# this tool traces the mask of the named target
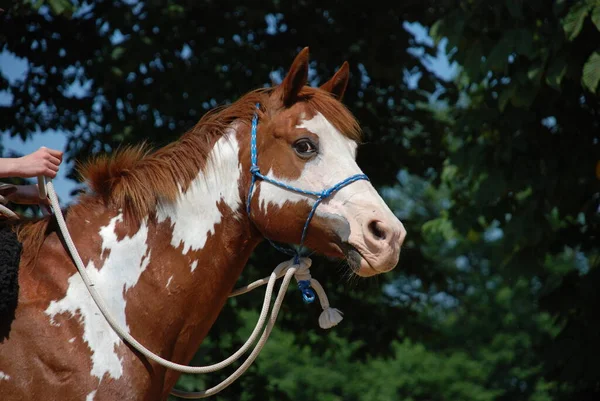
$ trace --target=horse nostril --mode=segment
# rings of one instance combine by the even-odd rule
[[[374,237],[379,240],[385,240],[387,235],[386,234],[385,226],[382,223],[378,221],[371,221],[368,226],[369,230]]]

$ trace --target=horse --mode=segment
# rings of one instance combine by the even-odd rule
[[[346,259],[355,275],[366,277],[391,271],[397,264],[406,230],[368,180],[358,180],[338,190],[313,210],[316,198],[255,178],[252,172],[252,145],[258,155],[257,167],[265,177],[308,191],[319,191],[360,172],[355,157],[362,130],[342,101],[350,76],[347,62],[321,87],[307,86],[309,55],[307,47],[297,55],[281,84],[250,91],[232,104],[211,111],[179,139],[153,152],[143,145],[124,148],[110,155],[98,156],[79,167],[88,187],[66,211],[66,222],[87,271],[113,315],[129,333],[160,356],[182,364],[189,363],[217,317],[255,247],[266,238],[288,244],[300,244],[308,213],[314,212],[303,242],[309,250],[335,258]],[[0,399],[6,401],[32,399],[99,401],[104,400],[165,400],[181,374],[161,367],[130,348],[109,326],[86,290],[51,216],[38,219],[8,223],[23,247],[19,268],[19,292],[13,316],[0,322]],[[250,140],[253,118],[257,119],[255,144]]]

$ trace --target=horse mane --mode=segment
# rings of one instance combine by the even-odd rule
[[[235,120],[249,125],[255,112],[257,103],[261,104],[260,117],[263,121],[268,119],[269,111],[265,103],[273,88],[264,88],[250,92],[231,105],[220,107],[207,112],[196,125],[178,140],[154,152],[145,144],[127,147],[117,150],[113,155],[101,155],[79,167],[80,174],[94,194],[102,199],[105,204],[123,210],[124,216],[139,220],[153,211],[159,201],[171,202],[176,200],[181,188],[185,189],[203,167],[215,142]],[[359,124],[346,107],[326,92],[316,88],[306,87],[299,93],[299,100],[307,103],[309,110],[321,112],[341,133],[354,140],[359,141],[361,137]]]
[[[248,93],[232,104],[214,109],[206,113],[195,126],[176,141],[154,152],[147,144],[128,146],[116,150],[113,154],[96,156],[77,167],[80,176],[90,190],[80,195],[79,202],[70,208],[77,215],[97,205],[122,210],[125,220],[132,222],[138,222],[155,210],[157,204],[162,201],[170,202],[175,201],[181,189],[185,190],[189,184],[204,167],[208,156],[215,142],[235,120],[249,126],[255,112],[257,102],[261,105],[259,116],[262,121],[268,121],[270,113],[282,108],[282,102],[269,98],[276,88],[261,88]],[[329,93],[320,89],[305,86],[298,95],[298,101],[305,102],[311,112],[321,112],[324,116],[340,133],[357,142],[361,141],[361,132],[359,124],[347,108]],[[16,230],[25,249],[39,249],[47,236],[56,230],[49,217],[18,223]]]

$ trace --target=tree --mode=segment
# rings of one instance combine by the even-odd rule
[[[600,390],[600,378],[594,366],[600,328],[590,317],[599,300],[591,288],[598,285],[600,217],[600,181],[596,172],[600,151],[598,84],[600,73],[597,44],[600,37],[600,2],[587,0],[575,2],[556,1],[549,7],[547,2],[476,2],[442,1],[437,15],[430,20],[432,37],[446,38],[455,50],[452,57],[464,67],[461,79],[447,87],[449,98],[454,98],[453,116],[455,121],[448,132],[447,147],[450,151],[444,170],[453,203],[448,217],[462,234],[478,238],[492,224],[503,232],[501,247],[495,258],[496,269],[516,282],[523,276],[543,287],[537,292],[543,310],[550,312],[562,328],[555,338],[549,339],[538,350],[545,366],[548,379],[566,382],[562,393],[565,399],[596,399]]]
[[[328,336],[316,329],[317,308],[306,308],[291,293],[263,358],[218,399],[296,399],[300,397],[322,400],[427,399],[438,400],[541,400],[598,397],[600,375],[594,365],[600,327],[593,315],[597,308],[599,208],[600,194],[598,108],[600,6],[597,0],[571,2],[454,0],[406,1],[391,8],[380,2],[286,2],[258,0],[248,4],[226,1],[95,1],[45,0],[14,4],[0,19],[1,48],[28,60],[27,78],[14,84],[0,77],[0,88],[14,96],[11,106],[0,106],[0,129],[11,135],[29,136],[36,129],[62,129],[69,134],[68,157],[80,159],[145,139],[159,146],[171,141],[194,124],[207,109],[232,101],[250,89],[276,82],[301,47],[311,46],[313,85],[330,76],[344,60],[350,61],[352,77],[345,101],[364,127],[365,141],[359,152],[359,162],[405,223],[409,233],[399,268],[376,281],[344,282],[337,265],[319,258],[317,273],[333,303],[346,311],[345,321]],[[227,305],[195,359],[199,364],[215,361],[239,345],[261,300],[250,295]],[[423,65],[421,55],[435,55],[438,47],[415,40],[402,26],[405,21],[422,23],[436,41],[446,40],[450,58],[461,66],[459,75],[452,81],[443,81]],[[254,254],[240,281],[263,276],[279,255],[265,244]],[[184,377],[179,384],[189,389],[202,388],[225,377],[223,372],[207,378]]]

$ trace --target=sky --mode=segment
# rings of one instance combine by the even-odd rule
[[[11,138],[7,132],[0,132],[0,141],[6,152],[13,152],[24,155],[32,152],[44,146],[65,151],[67,140],[67,133],[52,130],[34,134],[29,140],[23,141],[18,137]],[[446,43],[442,40],[438,46],[436,58],[427,56],[421,57],[425,68],[433,72],[441,79],[449,80],[454,77],[458,69],[455,63],[450,64],[446,55]],[[4,51],[0,53],[0,73],[12,83],[25,77],[27,72],[27,61],[16,57],[11,53]],[[53,180],[55,188],[62,204],[65,205],[73,201],[69,194],[76,187],[76,183],[66,178],[66,172],[72,167],[63,163],[57,177]],[[405,22],[402,27],[413,34],[417,45],[422,46],[433,46],[433,41],[428,35],[426,28],[417,23]],[[10,104],[12,100],[10,95],[5,91],[0,91],[0,105]],[[417,46],[408,50],[415,55],[422,55],[422,51]],[[419,75],[408,78],[415,83],[419,79]],[[83,88],[71,88],[71,92],[83,91]],[[267,25],[272,23],[269,18],[264,18]],[[399,74],[399,79],[403,78],[403,74]]]
[[[66,147],[66,133],[58,131],[46,131],[37,133],[29,141],[23,141],[18,137],[11,138],[7,132],[0,133],[0,140],[6,152],[12,152],[23,155],[31,153],[43,146],[64,151]],[[5,51],[0,53],[0,71],[11,83],[17,80],[24,78],[27,71],[27,64],[26,60],[17,58],[11,53]],[[70,165],[63,163],[56,178],[53,181],[58,196],[62,203],[67,204],[71,200],[70,193],[75,187],[75,183],[65,177]],[[10,104],[12,101],[11,96],[5,91],[0,91],[0,105]]]

